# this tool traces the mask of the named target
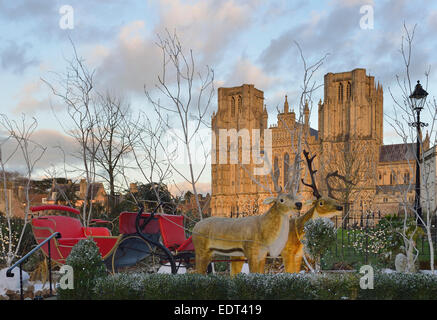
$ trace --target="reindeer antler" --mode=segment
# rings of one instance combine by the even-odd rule
[[[329,173],[326,175],[325,179],[328,191],[328,197],[329,197],[336,200],[338,200],[333,196],[332,191],[337,189],[332,188],[330,184],[329,183],[329,179],[333,177],[336,177],[344,181],[345,183],[354,185],[354,183],[350,180],[349,180],[344,176],[339,174],[337,169],[336,171]]]
[[[274,185],[274,191],[278,193],[281,193],[282,191],[282,187],[279,186],[278,181],[280,175],[279,172],[279,168],[275,166],[275,162],[274,160],[274,164],[272,167],[271,173],[273,185]]]
[[[303,151],[308,167],[312,183],[310,184],[305,183],[303,178],[301,180],[304,185],[313,189],[313,195],[318,199],[322,197],[317,188],[314,175],[317,171],[318,170],[313,170],[312,165],[312,163],[316,155],[314,155],[310,158],[308,157],[309,153],[305,150],[303,150]]]

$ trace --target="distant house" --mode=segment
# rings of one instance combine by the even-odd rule
[[[8,200],[7,204],[6,203],[5,194],[5,190],[2,184],[0,188],[0,210],[2,213],[6,213],[6,205],[7,205],[9,210],[13,216],[18,217],[24,217],[26,204],[26,196],[24,187],[13,182],[8,182],[6,190],[6,196]],[[31,206],[35,206],[43,204],[46,194],[39,193],[31,190],[29,192],[29,200]]]
[[[198,212],[198,209],[195,197],[192,193],[188,193],[185,197],[183,201],[178,205],[178,210],[185,212],[190,211],[194,212]],[[209,193],[206,194],[208,195],[204,196],[202,194],[198,194],[198,197],[202,211],[204,215],[209,215],[211,214],[211,210],[210,203],[211,197]]]
[[[108,206],[108,196],[105,190],[103,183],[99,182],[91,183],[89,188],[85,179],[81,179],[80,184],[74,183],[70,180],[64,184],[60,184],[53,180],[52,186],[45,201],[46,204],[54,204],[71,205],[78,208],[81,207],[86,199],[90,201],[91,203],[100,205],[107,210]]]

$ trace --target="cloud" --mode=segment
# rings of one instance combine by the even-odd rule
[[[183,43],[202,55],[203,64],[215,64],[220,60],[230,44],[238,40],[240,35],[250,26],[253,21],[255,10],[258,6],[258,2],[242,1],[239,2],[230,0],[222,1],[209,0],[194,2],[186,2],[179,0],[160,0],[160,21],[156,28],[155,32],[162,33],[165,29],[172,30],[176,29]]]
[[[38,65],[39,61],[35,58],[28,58],[28,52],[31,47],[30,43],[24,43],[20,45],[13,41],[7,41],[6,46],[1,49],[0,56],[1,63],[3,70],[10,71],[16,74],[22,74],[28,68],[33,66]]]
[[[240,58],[231,69],[232,70],[224,84],[227,86],[239,86],[244,83],[254,84],[256,88],[261,88],[265,90],[269,89],[272,85],[277,84],[278,78],[267,74],[259,67],[247,58]]]
[[[59,110],[61,106],[54,104],[47,98],[41,98],[42,92],[42,83],[39,79],[34,81],[30,81],[24,84],[20,91],[15,97],[18,102],[12,110],[15,114],[23,113],[32,115],[37,113],[43,111],[51,110],[52,108],[55,110]]]
[[[112,46],[96,45],[92,53],[103,55],[98,71],[103,83],[111,88],[115,86],[138,93],[142,93],[145,85],[149,87],[155,85],[158,76],[162,71],[162,52],[156,44],[159,36],[165,39],[167,30],[171,33],[176,32],[182,45],[184,52],[188,57],[189,50],[193,50],[196,71],[201,71],[206,65],[215,68],[222,63],[223,56],[238,39],[242,32],[250,26],[253,21],[252,17],[258,2],[245,1],[237,2],[229,0],[225,1],[215,1],[211,0],[192,2],[161,0],[158,3],[159,18],[158,23],[150,29],[146,28],[146,23],[142,20],[132,21],[122,26],[119,30]]]
[[[35,164],[35,172],[41,172],[53,166],[63,166],[65,160],[65,164],[74,165],[78,163],[78,159],[71,155],[77,152],[78,148],[74,139],[56,130],[46,129],[39,129],[34,132],[30,138],[34,143],[30,142],[29,147],[30,157],[32,162],[38,158],[42,150],[38,145],[47,148],[40,160]],[[19,148],[7,164],[7,169],[13,171],[26,172],[26,165],[24,161],[23,154]],[[16,147],[16,143],[13,139],[9,139],[2,147],[2,151],[5,159],[12,154]],[[3,141],[5,134],[4,132],[0,132],[1,141]]]
[[[67,40],[66,35],[70,36],[77,41],[86,42],[90,43],[107,38],[114,33],[117,23],[114,23],[115,19],[108,19],[104,25],[96,24],[96,14],[104,16],[116,13],[118,16],[124,11],[131,7],[133,1],[128,5],[129,1],[106,0],[104,4],[99,0],[90,0],[82,3],[75,1],[70,4],[74,11],[74,29],[66,31],[59,27],[59,21],[63,15],[59,11],[62,6],[68,4],[55,0],[33,1],[14,1],[0,0],[0,16],[4,22],[20,23],[20,27],[24,27],[27,31],[26,32],[37,36],[39,40]]]
[[[103,58],[101,64],[97,70],[98,74],[96,78],[104,87],[114,88],[136,92],[142,92],[145,85],[149,86],[156,82],[157,76],[161,70],[161,52],[154,42],[147,34],[144,21],[138,20],[125,25],[118,33],[115,46],[111,48],[101,46],[95,46],[93,55],[99,55]]]

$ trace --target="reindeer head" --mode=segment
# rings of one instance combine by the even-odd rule
[[[304,185],[309,187],[313,190],[313,194],[316,199],[312,201],[312,205],[315,209],[315,214],[322,217],[331,217],[339,214],[342,212],[343,208],[338,201],[332,194],[332,189],[329,183],[329,179],[333,177],[338,177],[348,182],[343,176],[339,175],[337,170],[333,173],[328,173],[326,177],[326,181],[328,189],[328,196],[322,196],[319,192],[317,188],[314,175],[318,171],[313,169],[312,165],[315,155],[310,158],[308,156],[309,153],[305,150],[303,152],[306,160],[310,175],[312,183],[310,184],[305,183],[303,178],[301,181]]]
[[[296,200],[292,195],[288,193],[284,193],[280,192],[277,197],[269,197],[264,200],[264,204],[268,204],[273,203],[272,209],[274,207],[277,211],[286,215],[290,215],[294,212],[300,211],[302,207],[302,203]]]
[[[282,188],[278,185],[278,181],[279,175],[275,174],[272,169],[272,179],[275,191],[279,194],[275,198],[274,196],[266,198],[263,203],[268,204],[273,203],[272,209],[274,207],[277,211],[286,215],[290,215],[294,212],[300,211],[302,207],[302,202],[299,202],[295,197],[295,196],[290,193],[286,192],[282,192]]]

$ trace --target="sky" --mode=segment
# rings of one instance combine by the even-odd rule
[[[388,117],[395,112],[389,88],[396,94],[396,75],[402,76],[404,70],[400,49],[404,23],[410,28],[417,24],[411,68],[413,79],[424,79],[424,71],[432,67],[427,90],[432,98],[437,90],[437,73],[433,71],[437,65],[437,3],[433,1],[379,0],[275,1],[247,0],[206,0],[200,1],[166,0],[138,1],[95,0],[79,1],[75,0],[13,1],[0,0],[0,112],[10,119],[19,119],[25,113],[27,120],[34,116],[39,124],[32,138],[47,147],[47,151],[35,167],[35,175],[41,177],[48,168],[61,165],[64,159],[56,146],[62,146],[67,155],[75,150],[74,141],[66,135],[61,124],[69,124],[65,108],[53,95],[41,79],[51,79],[54,73],[66,71],[66,59],[73,57],[72,42],[89,67],[95,70],[96,87],[112,90],[126,97],[134,109],[153,110],[144,94],[144,87],[153,88],[160,70],[161,54],[156,44],[159,35],[164,35],[166,29],[176,31],[184,47],[193,51],[197,67],[210,66],[215,71],[214,87],[229,87],[249,83],[263,90],[271,124],[276,122],[276,107],[282,107],[286,93],[291,109],[296,107],[303,78],[303,65],[294,41],[298,42],[308,63],[315,62],[325,55],[329,54],[321,67],[314,76],[314,80],[321,84],[325,73],[350,71],[356,68],[364,68],[384,87],[384,112]],[[384,144],[400,142],[392,128],[384,121]],[[73,14],[72,29],[60,28],[66,12],[60,9],[67,5]],[[200,178],[199,189],[203,192],[209,191],[210,172],[208,168]],[[317,129],[317,112],[311,112],[311,126]],[[323,88],[314,93],[315,102],[323,98]],[[23,169],[18,161],[9,164],[9,169]],[[369,18],[369,6],[373,15],[363,29],[362,18]],[[217,109],[217,99],[215,95],[210,112]]]

